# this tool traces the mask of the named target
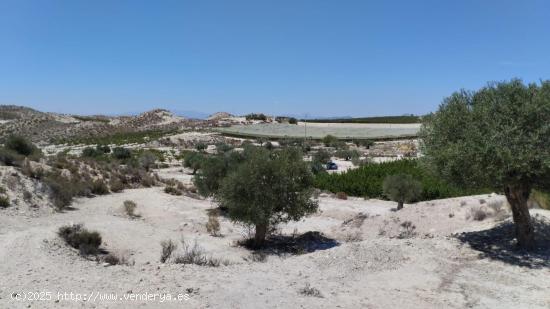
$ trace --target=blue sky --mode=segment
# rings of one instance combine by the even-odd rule
[[[352,116],[420,114],[435,110],[442,98],[461,88],[477,89],[489,81],[518,77],[530,82],[550,78],[550,5],[548,1],[472,0],[455,1],[277,0],[125,1],[121,0],[51,1],[0,0],[0,104],[24,105],[47,111],[88,114],[139,112],[157,107],[205,112],[226,111],[239,114],[256,111],[269,113],[326,116]]]

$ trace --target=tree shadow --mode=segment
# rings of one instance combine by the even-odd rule
[[[504,222],[488,230],[460,233],[455,235],[459,240],[470,245],[474,250],[480,251],[483,258],[487,258],[518,266],[536,269],[550,267],[550,220],[546,219],[539,215],[534,215],[532,219],[535,230],[536,245],[533,250],[526,251],[518,247],[515,238],[515,231],[513,222],[510,221]]]
[[[274,255],[287,255],[285,254],[297,255],[309,253],[321,250],[329,249],[340,245],[336,240],[326,237],[322,233],[315,231],[309,231],[300,235],[272,235],[267,238],[264,245],[260,247],[255,247],[253,238],[245,239],[238,244],[252,250],[265,254]]]

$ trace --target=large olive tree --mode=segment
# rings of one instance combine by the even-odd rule
[[[444,100],[437,112],[426,118],[421,131],[423,143],[423,153],[441,175],[454,183],[467,187],[490,187],[505,194],[512,210],[517,239],[519,246],[528,249],[533,247],[535,238],[527,203],[532,188],[547,187],[550,182],[550,81],[534,84],[524,85],[519,79],[508,82],[493,83],[475,92],[464,91],[456,92]]]
[[[270,151],[264,148],[252,148],[247,151],[246,160],[224,178],[215,197],[221,205],[227,208],[230,218],[236,221],[255,226],[254,246],[263,246],[269,227],[278,223],[301,219],[305,215],[315,212],[318,207],[318,202],[312,199],[313,187],[313,177],[309,167],[303,160],[301,151],[294,149],[287,149],[279,151]]]

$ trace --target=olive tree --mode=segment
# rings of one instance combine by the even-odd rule
[[[198,169],[199,170],[200,169],[202,164],[204,160],[204,155],[198,152],[191,151],[193,152],[186,153],[184,157],[183,164],[184,167],[190,168],[193,170],[192,174],[195,175]]]
[[[404,202],[411,202],[419,198],[419,197],[422,192],[422,185],[409,174],[397,174],[395,175],[390,175],[385,178],[383,184],[383,191],[384,195],[393,201],[397,202],[398,204],[397,210],[402,210]]]
[[[254,246],[260,246],[264,244],[269,227],[281,222],[287,222],[291,220],[298,220],[308,214],[315,212],[318,208],[318,202],[312,199],[313,191],[313,177],[308,165],[303,161],[301,152],[296,149],[286,149],[274,152],[260,147],[253,149],[249,149],[244,162],[238,166],[223,179],[218,192],[215,196],[219,203],[227,208],[229,217],[233,220],[255,226]]]
[[[459,185],[466,187],[489,187],[505,194],[512,210],[516,236],[519,246],[528,249],[534,247],[535,237],[527,203],[531,190],[535,188],[547,187],[550,181],[550,81],[526,85],[520,80],[513,80],[509,82],[492,83],[477,91],[459,91],[444,100],[437,112],[425,118],[421,131],[422,149],[425,156],[439,174]]]

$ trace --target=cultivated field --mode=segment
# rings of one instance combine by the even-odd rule
[[[306,136],[309,138],[319,139],[327,135],[332,135],[344,139],[380,139],[410,137],[416,137],[420,128],[420,124],[363,124],[341,123],[304,123],[300,122],[298,125],[277,123],[262,123],[247,125],[237,125],[226,128],[220,128],[219,131],[225,133],[238,136],[265,137],[271,138],[290,137],[302,137]]]

